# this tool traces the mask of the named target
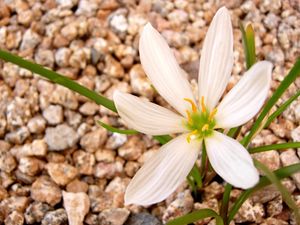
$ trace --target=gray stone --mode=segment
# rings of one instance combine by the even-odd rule
[[[67,224],[68,220],[66,212],[64,209],[61,208],[54,211],[48,212],[43,219],[41,224],[44,225],[63,225]]]
[[[27,224],[29,224],[40,223],[44,217],[47,212],[53,209],[52,208],[50,205],[49,205],[45,203],[37,202],[36,201],[32,203],[27,208],[25,214],[25,220]]]
[[[130,213],[128,209],[124,208],[113,208],[111,209],[107,209],[102,211],[99,216],[100,225],[123,225],[124,223],[127,219]]]
[[[63,111],[62,106],[58,105],[50,105],[45,109],[43,111],[43,116],[47,121],[50,125],[56,125],[62,122],[63,120]]]
[[[45,140],[48,145],[50,151],[51,150],[58,151],[73,147],[78,142],[78,138],[77,134],[74,130],[74,129],[69,126],[65,124],[63,124],[57,126],[53,128],[50,127],[46,129],[46,131]]]
[[[125,223],[124,225],[162,225],[162,223],[154,216],[148,213],[144,212],[142,213],[133,214],[132,216],[129,217],[129,218]]]

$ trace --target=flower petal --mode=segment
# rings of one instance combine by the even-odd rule
[[[207,107],[210,111],[216,106],[226,87],[228,83],[230,76],[233,64],[233,37],[232,26],[229,12],[224,6],[218,10],[213,19],[206,35],[201,55],[199,73],[198,79],[199,87],[199,99],[203,96]]]
[[[201,141],[191,141],[189,144],[186,139],[188,134],[183,134],[172,140],[168,143],[162,146],[158,152],[144,164],[131,181],[126,190],[125,197],[125,205],[131,204],[146,205],[150,205],[161,201],[165,199],[183,182],[195,163],[201,146]]]
[[[190,106],[183,98],[188,98],[194,100],[191,88],[188,81],[183,75],[182,71],[177,62],[174,55],[169,47],[167,43],[161,35],[148,23],[144,28],[140,38],[139,45],[139,49],[141,62],[144,69],[148,77],[151,81],[156,89],[162,97],[180,113],[185,116],[186,111]]]
[[[236,187],[247,189],[254,186],[259,180],[259,175],[257,170],[254,166],[253,161],[250,155],[246,149],[237,141],[221,133],[214,131],[213,135],[205,140],[206,147],[209,160],[216,173],[220,175],[225,181],[231,184]]]
[[[158,105],[137,97],[133,95],[120,92],[115,90],[113,98],[118,112],[120,116],[128,126],[140,132],[151,135],[159,135],[185,132],[187,129],[184,127],[183,122],[186,119],[169,110]]]
[[[272,63],[265,61],[261,61],[252,66],[243,76],[241,79],[224,98],[221,102],[218,107],[218,111],[215,117],[217,123],[217,127],[224,128],[229,128],[238,126],[243,124],[250,120],[259,110],[262,106],[267,96],[271,81],[272,69]]]

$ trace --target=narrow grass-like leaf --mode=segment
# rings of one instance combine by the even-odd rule
[[[275,150],[284,150],[290,148],[300,148],[300,142],[290,142],[286,143],[283,143],[268,145],[252,148],[251,148],[248,150],[250,154],[257,153],[266,151]]]
[[[242,40],[244,48],[246,63],[247,70],[254,64],[256,60],[255,43],[255,36],[253,28],[251,24],[249,24],[245,27],[247,28],[245,30],[244,27],[241,22],[240,25],[240,29],[242,33]]]
[[[268,185],[271,183],[268,179],[268,178],[264,176],[265,177],[261,177],[257,185],[254,187],[243,192],[238,198],[233,205],[228,215],[228,223],[233,220],[234,217],[244,202],[248,199],[251,194]],[[300,171],[300,163],[298,163],[293,165],[292,165],[281,168],[275,171],[274,172],[278,179],[282,179],[292,175],[293,174]]]
[[[216,220],[216,224],[219,225],[224,225],[222,218],[214,211],[210,209],[201,209],[180,217],[173,220],[167,223],[166,225],[183,225],[195,222],[199,220],[204,219],[210,217],[214,217]]]
[[[59,84],[63,86],[80,94],[81,95],[86,97],[98,104],[101,105],[114,112],[117,112],[114,102],[95,92],[64,76],[58,73],[45,68],[42,66],[24,59],[18,56],[2,50],[0,48],[0,59],[4,60],[5,61],[10,62],[46,78],[50,80],[55,83]]]
[[[259,115],[257,119],[254,123],[248,135],[246,135],[242,142],[244,146],[248,145],[258,129],[262,126],[261,124],[271,109],[282,95],[287,88],[294,82],[296,78],[300,76],[300,59],[299,57],[296,63],[295,63],[293,67],[288,74],[281,83],[272,96],[267,102]]]
[[[116,133],[124,134],[129,135],[137,134],[140,133],[134,130],[129,130],[131,129],[127,130],[119,129],[111,126],[107,124],[102,122],[102,121],[99,120],[97,121],[99,125],[111,132]]]
[[[272,121],[280,115],[281,115],[282,112],[285,111],[290,104],[299,97],[300,93],[300,92],[299,90],[296,94],[291,97],[278,108],[275,112],[270,115],[265,125],[263,126],[266,128],[270,125]]]
[[[257,160],[254,160],[254,162],[257,168],[264,172],[265,176],[274,184],[281,194],[284,201],[294,213],[297,225],[298,224],[300,224],[300,211],[291,196],[287,189],[285,188],[275,174],[264,165]]]
[[[192,179],[196,185],[196,186],[198,189],[202,188],[202,180],[201,173],[200,175],[199,169],[196,164],[195,164],[191,171],[190,170],[189,176],[193,178]]]
[[[231,189],[232,191],[232,184],[231,186],[228,182],[225,186],[225,190],[224,191],[222,200],[220,210],[220,215],[223,219],[225,225],[229,224],[227,222],[227,216],[229,204]]]
[[[153,138],[159,142],[159,143],[163,145],[164,144],[165,144],[171,140],[173,138],[171,136],[167,135],[162,135],[158,136],[154,136]]]

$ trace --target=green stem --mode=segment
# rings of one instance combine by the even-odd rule
[[[231,185],[227,183],[225,187],[225,190],[224,191],[222,200],[220,210],[220,215],[223,219],[225,225],[229,224],[228,223],[227,220],[228,222],[227,216],[229,203],[231,190],[232,190],[232,185]]]
[[[235,202],[230,211],[228,215],[228,223],[233,220],[234,217],[244,202],[248,199],[251,194],[260,189],[270,184],[271,183],[268,179],[268,178],[264,176],[265,177],[261,177],[260,180],[256,186],[243,192]],[[275,175],[280,179],[286,178],[287,177],[295,173],[300,171],[300,163],[299,163],[297,164],[296,164],[284,167],[274,171]]]
[[[32,72],[40,75],[50,80],[55,83],[59,84],[84,96],[92,100],[96,103],[100,105],[102,105],[108,109],[114,112],[117,112],[116,108],[113,102],[114,101],[112,101],[97,93],[96,92],[89,89],[58,73],[45,68],[42,66],[38,64],[31,62],[20,57],[5,51],[1,50],[0,51],[0,59],[2,59],[8,62],[10,62],[28,70]]]
[[[124,134],[129,135],[138,134],[138,132],[134,130],[130,130],[120,129],[113,127],[107,124],[102,122],[102,121],[99,120],[97,121],[99,125],[111,132],[116,133]]]
[[[298,224],[300,224],[300,213],[298,208],[287,189],[285,188],[275,174],[264,165],[257,160],[254,160],[254,162],[257,168],[264,172],[264,173],[269,180],[275,185],[280,192],[285,202],[289,207],[294,212],[297,225]]]
[[[300,93],[300,92],[299,90],[296,94],[291,97],[278,108],[275,112],[270,115],[264,127],[266,128],[270,125],[272,121],[280,115],[281,115],[282,112],[285,111],[290,104],[299,97]]]
[[[289,73],[281,83],[272,96],[265,105],[265,106],[255,122],[254,123],[249,133],[243,140],[244,147],[245,146],[247,146],[250,142],[253,137],[261,126],[261,124],[271,109],[282,95],[287,88],[291,85],[300,74],[300,58],[299,58],[292,68]]]
[[[291,142],[287,143],[282,143],[269,145],[263,146],[252,148],[251,148],[248,150],[251,154],[256,153],[272,150],[279,150],[291,148],[300,148],[300,142]]]
[[[242,33],[242,40],[244,48],[244,52],[246,61],[246,64],[247,70],[254,64],[256,60],[255,43],[255,37],[253,28],[251,24],[247,25],[246,29],[245,30],[241,22],[240,25],[240,29]]]
[[[216,224],[219,225],[224,225],[222,218],[214,211],[210,209],[200,209],[202,210],[195,211],[186,215],[180,217],[168,222],[166,225],[183,225],[192,223],[197,221],[201,219],[204,219],[210,217],[214,217],[216,220]]]

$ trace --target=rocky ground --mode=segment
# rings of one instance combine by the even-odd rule
[[[123,197],[126,186],[141,165],[160,147],[150,136],[140,135],[127,136],[108,132],[95,123],[99,119],[117,127],[125,127],[117,115],[74,93],[12,64],[0,61],[0,224],[36,224],[51,225],[68,224],[109,225],[158,225],[195,209],[210,208],[217,210],[225,185],[215,181],[203,189],[201,201],[195,202],[187,185],[183,184],[175,193],[162,203],[146,208],[133,205],[124,208]],[[300,0],[258,0],[250,1],[232,0],[228,1],[176,0],[172,1],[156,0],[39,0],[1,0],[0,5],[0,47],[52,69],[110,98],[113,92],[117,89],[145,97],[162,105],[167,104],[154,91],[144,73],[139,61],[138,48],[139,32],[145,23],[149,21],[161,32],[173,48],[179,62],[188,74],[192,84],[196,84],[199,54],[207,28],[215,12],[220,6],[225,5],[230,9],[234,31],[235,64],[229,88],[237,81],[245,69],[243,52],[238,22],[252,22],[256,32],[257,55],[259,59],[266,59],[274,63],[272,90],[275,90],[300,54]],[[278,192],[272,185],[258,192],[245,202],[232,224],[237,223],[276,225],[295,224],[291,211],[287,208]],[[253,140],[253,146],[291,141],[300,141],[300,100],[293,103],[285,113]],[[272,170],[288,165],[299,162],[300,150],[288,149],[281,152],[273,151],[255,154],[254,157],[264,163]],[[300,207],[300,173],[282,181]],[[280,101],[283,102],[300,88],[299,78],[289,89]],[[230,200],[235,200],[242,190],[234,189]],[[196,224],[214,224],[213,220],[207,219]]]

